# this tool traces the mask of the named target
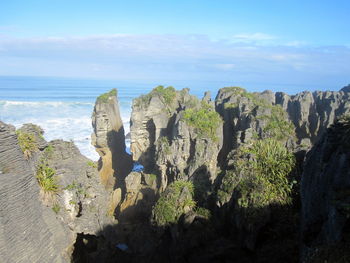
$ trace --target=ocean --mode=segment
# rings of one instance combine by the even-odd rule
[[[17,129],[25,123],[33,123],[38,125],[44,129],[44,138],[49,141],[55,139],[72,140],[77,146],[82,154],[93,160],[97,160],[99,157],[91,143],[91,136],[92,130],[91,117],[96,97],[114,88],[118,89],[118,96],[121,115],[124,124],[125,134],[129,132],[132,99],[147,93],[155,87],[155,85],[135,83],[127,83],[109,80],[68,79],[64,78],[42,77],[10,77],[0,76],[0,120],[6,123],[14,125]],[[205,89],[198,87],[190,91],[192,94],[202,97]],[[212,96],[216,95],[217,89],[212,90]],[[131,142],[126,141],[128,148]],[[175,86],[178,90],[184,88]]]

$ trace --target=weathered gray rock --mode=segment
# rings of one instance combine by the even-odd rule
[[[335,122],[325,133],[308,154],[302,177],[301,186],[302,214],[301,213],[302,229],[303,260],[307,262],[310,255],[314,254],[323,246],[329,246],[341,241],[344,236],[345,228],[349,223],[350,209],[350,126],[350,118],[348,117]]]
[[[164,190],[168,183],[177,179],[187,179],[196,180],[195,177],[206,177],[209,186],[216,177],[216,159],[222,144],[221,130],[222,126],[220,122],[215,128],[214,135],[215,139],[205,135],[200,135],[197,129],[188,124],[184,119],[184,114],[186,109],[192,109],[195,113],[204,107],[210,107],[209,93],[206,95],[202,103],[196,97],[189,95],[188,90],[186,89],[180,91],[173,90],[172,100],[168,102],[165,101],[163,94],[154,90],[149,94],[134,100],[131,121],[131,150],[135,161],[139,162],[145,167],[145,171],[149,173],[156,173],[160,178],[160,188]],[[203,103],[209,106],[202,106]]]
[[[109,224],[113,224],[113,217],[108,214],[109,209],[110,193],[106,191],[104,187],[100,182],[97,169],[97,164],[93,162],[81,154],[76,146],[71,142],[67,142],[60,140],[54,140],[49,143],[50,151],[46,150],[42,156],[46,161],[48,166],[54,169],[60,186],[61,190],[57,197],[57,202],[61,208],[57,214],[59,219],[65,224],[69,226],[73,236],[80,233],[95,235],[102,231],[103,227]]]
[[[18,130],[25,133],[34,135],[35,141],[35,143],[39,150],[43,150],[48,145],[43,136],[44,132],[44,131],[40,126],[30,123],[29,124],[25,124]]]
[[[229,155],[235,154],[230,152],[234,151],[242,145],[249,143],[257,139],[263,139],[269,137],[275,137],[289,145],[293,146],[294,136],[294,128],[288,119],[288,117],[281,107],[274,105],[274,94],[270,91],[266,91],[262,93],[248,93],[243,89],[238,87],[220,88],[215,101],[216,107],[216,111],[220,114],[224,121],[223,132],[223,146],[220,152],[219,159],[219,164],[223,167],[229,165],[230,159]]]
[[[69,255],[66,250],[73,243],[67,227],[60,223],[51,209],[43,206],[40,200],[39,187],[28,163],[18,145],[14,127],[5,124],[0,121],[0,169],[2,172],[0,175],[0,256],[2,262],[69,262]]]
[[[312,92],[302,92],[292,96],[286,94],[282,92],[274,93],[270,91],[265,91],[261,93],[248,93],[240,88],[232,88],[224,88],[219,91],[215,101],[217,110],[225,121],[223,130],[224,144],[223,148],[220,153],[219,162],[224,163],[229,152],[235,149],[241,144],[246,142],[256,135],[261,136],[265,133],[266,125],[266,118],[261,118],[261,116],[268,116],[272,114],[271,107],[266,107],[270,104],[271,106],[280,105],[287,114],[285,118],[289,120],[293,123],[298,144],[314,144],[320,137],[325,129],[331,125],[337,117],[350,112],[350,94],[347,90],[347,86],[338,92],[333,92],[329,91],[323,92],[318,91]],[[264,101],[264,105],[256,99]]]
[[[336,92],[327,91],[325,92],[316,91],[314,92],[304,92],[291,96],[280,92],[276,93],[276,98],[275,103],[281,105],[288,114],[296,129],[296,134],[299,141],[306,138],[310,140],[312,144],[316,143],[322,134],[335,120],[335,119],[343,114],[350,112],[350,94],[344,91]]]
[[[124,179],[131,170],[132,166],[131,156],[126,153],[125,148],[125,137],[123,123],[120,114],[117,96],[117,90],[115,89],[108,93],[104,94],[97,98],[92,117],[92,123],[94,131],[92,135],[92,142],[101,158],[99,162],[99,174],[102,182],[108,189],[114,189],[116,186],[121,187]]]

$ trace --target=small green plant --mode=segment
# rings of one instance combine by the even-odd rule
[[[74,190],[78,188],[78,184],[73,180],[73,182],[72,183],[67,185],[64,189],[65,190]]]
[[[176,223],[182,214],[189,210],[193,209],[196,204],[193,198],[194,192],[194,188],[192,183],[187,181],[175,181],[167,187],[167,188],[161,195],[156,204],[154,208],[154,215],[155,221],[159,226],[163,226],[171,224]]]
[[[59,186],[57,182],[57,178],[55,175],[55,170],[49,167],[46,163],[42,161],[40,165],[38,166],[37,171],[37,180],[43,192],[51,195],[56,194],[59,192]]]
[[[54,203],[53,207],[52,205],[52,210],[57,214],[58,214],[61,208],[58,203]]]
[[[97,168],[97,163],[90,160],[88,162],[87,160],[87,165],[95,169]]]
[[[26,159],[30,158],[34,152],[38,151],[37,143],[34,135],[32,134],[27,133],[20,131],[22,130],[17,130],[16,132],[18,140],[19,145]]]
[[[75,190],[78,195],[86,197],[88,195],[86,189],[84,189],[82,185],[73,180],[74,181],[70,184],[69,184],[65,187],[62,189],[65,190],[74,191]]]
[[[76,205],[78,203],[76,201],[72,200],[70,200],[69,203],[71,205]]]
[[[185,110],[183,115],[183,119],[187,124],[195,129],[199,137],[204,138],[209,138],[215,141],[218,139],[216,135],[216,131],[222,122],[220,115],[208,104],[202,103],[202,107],[199,109],[193,108],[189,108]]]
[[[50,144],[45,148],[44,152],[47,158],[51,158],[54,151],[54,147]]]
[[[98,97],[97,98],[96,102],[107,103],[109,98],[109,97],[113,97],[114,95],[114,98],[117,94],[117,90],[116,89],[112,89],[112,90],[108,92],[103,94]]]

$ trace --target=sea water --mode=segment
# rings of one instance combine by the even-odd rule
[[[91,138],[92,128],[91,117],[96,97],[114,88],[118,89],[118,96],[121,115],[124,124],[125,134],[129,132],[132,99],[149,92],[155,86],[151,84],[129,83],[123,83],[118,81],[104,80],[71,79],[40,77],[8,77],[0,76],[0,120],[19,128],[25,123],[33,123],[38,125],[44,129],[44,138],[49,141],[55,139],[72,140],[77,146],[82,154],[93,160],[97,160],[98,156],[94,148],[91,144]],[[199,88],[195,88],[192,93],[198,96],[202,96],[205,89]],[[128,148],[131,142],[126,141]],[[179,89],[183,88],[174,86]]]

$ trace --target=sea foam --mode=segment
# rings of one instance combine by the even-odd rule
[[[17,129],[25,123],[33,123],[38,125],[43,128],[45,132],[44,135],[45,139],[49,141],[55,139],[72,140],[78,147],[82,154],[93,160],[97,160],[99,157],[91,143],[91,137],[92,129],[91,116],[94,104],[86,102],[70,102],[50,101],[46,102],[20,101],[0,101],[0,119],[5,122],[15,125]],[[123,103],[124,107],[121,108],[121,113],[126,135],[129,131],[130,110],[128,103]],[[127,148],[131,145],[127,140]]]

